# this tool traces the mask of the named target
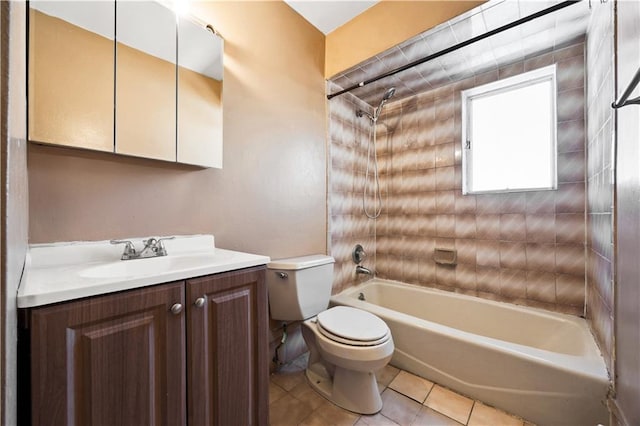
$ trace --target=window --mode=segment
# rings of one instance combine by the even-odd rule
[[[463,193],[511,192],[552,189],[557,189],[556,166],[556,89],[555,64],[516,76],[462,91]]]

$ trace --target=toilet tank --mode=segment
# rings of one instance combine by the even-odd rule
[[[266,278],[271,316],[274,320],[291,321],[307,319],[327,309],[329,303],[332,287],[334,258],[324,255],[311,255],[305,256],[275,260],[267,264],[267,271]]]

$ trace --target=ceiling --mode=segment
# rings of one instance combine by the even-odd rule
[[[349,0],[337,1],[313,0],[298,1],[294,0],[285,0],[285,2],[310,23],[326,35],[355,17],[377,3],[379,1],[361,0],[353,1]]]

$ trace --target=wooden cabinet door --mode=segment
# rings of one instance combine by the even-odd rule
[[[263,267],[256,267],[187,281],[187,354],[188,416],[190,425],[218,425],[223,426],[244,425],[268,425],[268,329],[267,296]],[[202,306],[198,306],[198,298],[204,298]]]
[[[173,314],[170,307],[178,302],[184,306],[184,282],[168,284],[45,307],[32,309],[30,318],[31,368],[31,411],[33,425],[186,425],[185,402],[185,312]]]

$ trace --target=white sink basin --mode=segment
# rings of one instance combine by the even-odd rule
[[[114,278],[131,277],[153,275],[161,274],[165,272],[199,268],[208,266],[229,260],[232,256],[230,253],[216,253],[196,254],[176,256],[169,256],[112,262],[95,266],[89,267],[80,271],[79,276],[86,278]]]

